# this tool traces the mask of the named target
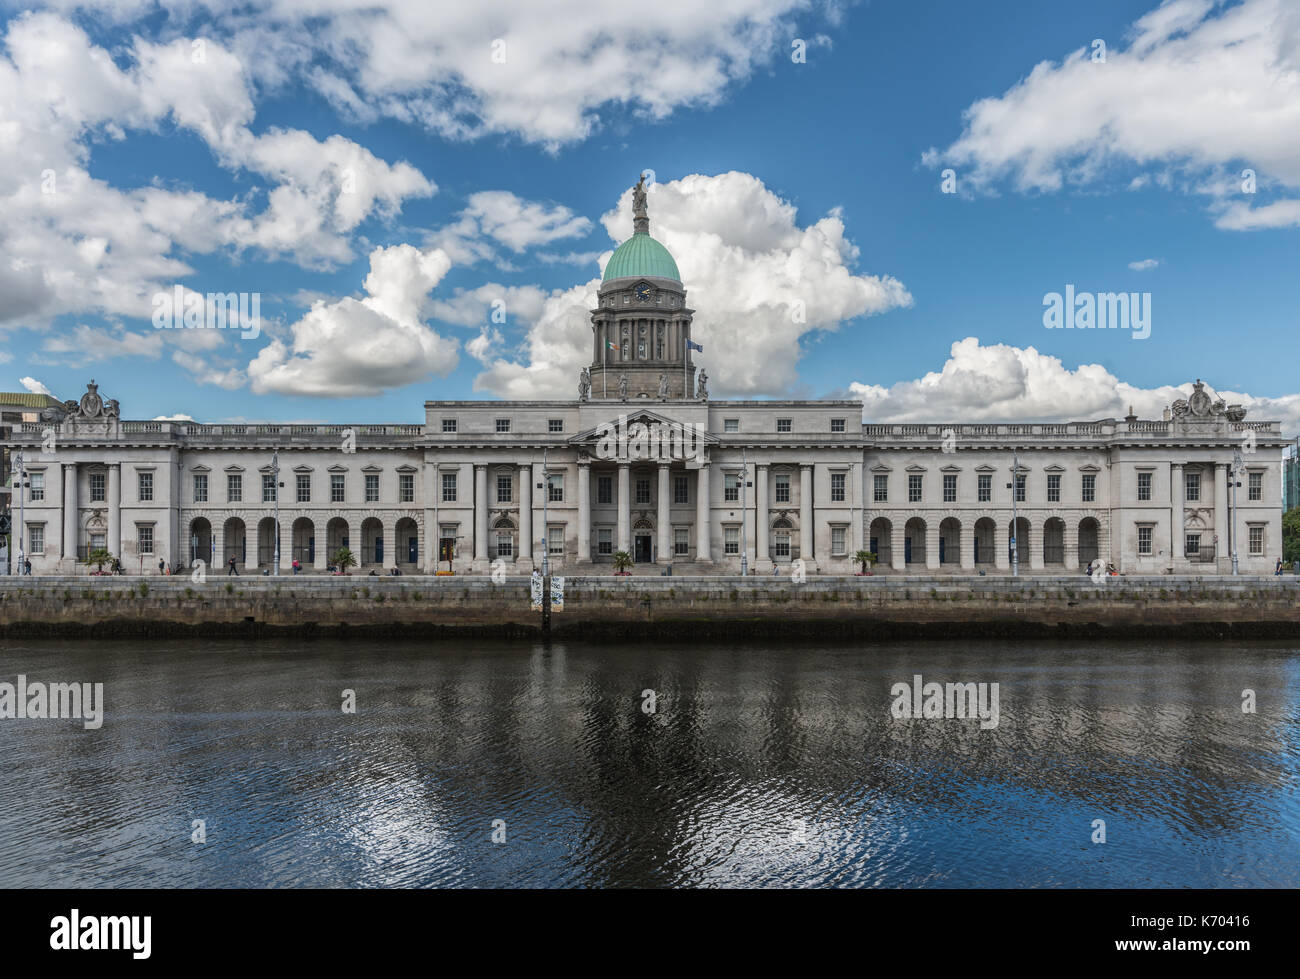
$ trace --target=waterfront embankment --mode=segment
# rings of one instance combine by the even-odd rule
[[[634,637],[681,641],[800,637],[865,639],[996,637],[1037,638],[1085,636],[1215,638],[1300,638],[1300,580],[1292,577],[1110,577],[1100,582],[1081,575],[1064,577],[811,577],[802,583],[775,577],[568,576],[563,607],[551,615],[551,637],[578,639]],[[200,583],[185,577],[80,577],[0,578],[0,635],[88,637],[353,635],[369,639],[382,636],[535,638],[542,635],[542,615],[531,608],[529,578],[521,576],[367,577],[211,577]]]

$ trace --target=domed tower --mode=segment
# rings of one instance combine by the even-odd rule
[[[616,248],[605,269],[598,295],[598,307],[592,311],[594,354],[590,370],[592,399],[619,399],[621,377],[627,376],[627,400],[658,400],[663,393],[669,399],[694,398],[695,371],[686,342],[691,339],[692,310],[685,306],[686,293],[675,261],[666,248],[649,234],[644,177],[633,190],[634,235]]]

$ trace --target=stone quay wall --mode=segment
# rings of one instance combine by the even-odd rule
[[[801,583],[778,577],[567,576],[564,608],[551,612],[551,639],[652,639],[667,641],[849,638],[867,641],[931,638],[1099,636],[1169,638],[1300,638],[1300,580],[1292,576],[1110,577],[1097,584],[1085,575],[1022,578],[945,576],[939,577],[812,577]],[[40,637],[355,635],[360,641],[379,637],[449,637],[542,638],[542,614],[531,610],[529,578],[515,575],[496,582],[487,576],[211,577],[200,583],[185,577],[0,577],[0,639]]]

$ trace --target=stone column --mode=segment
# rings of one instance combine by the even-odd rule
[[[405,556],[405,551],[399,553],[398,548],[401,543],[397,540],[396,529],[396,522],[398,517],[395,513],[383,518],[383,527],[382,532],[384,559],[383,564],[384,568],[391,568],[399,564]]]
[[[1185,556],[1184,552],[1185,542],[1185,494],[1186,484],[1184,476],[1184,464],[1175,463],[1171,465],[1171,480],[1170,493],[1173,512],[1171,522],[1172,545],[1171,552],[1174,560],[1182,560]]]
[[[800,465],[800,557],[807,564],[815,563],[815,536],[813,524],[813,465]]]
[[[967,520],[962,522],[959,533],[960,566],[962,570],[971,571],[975,570],[975,527],[974,520]]]
[[[78,499],[78,475],[77,464],[63,464],[63,486],[64,494],[63,517],[63,536],[62,557],[75,560],[77,555]]]
[[[330,557],[328,543],[328,522],[330,518],[327,511],[318,515],[321,519],[313,519],[312,539],[314,540],[314,550],[313,571],[326,572],[330,562]],[[214,527],[214,540],[216,534]]]
[[[1031,570],[1041,570],[1045,569],[1044,555],[1045,529],[1042,523],[1035,525],[1027,520],[1029,531],[1028,543],[1029,547],[1029,565]]]
[[[108,510],[107,519],[108,527],[107,548],[113,556],[120,560],[122,556],[121,501],[121,469],[120,464],[109,465],[108,478]],[[214,525],[214,541],[216,532]]]
[[[578,525],[577,562],[584,563],[591,563],[591,517],[590,494],[590,463],[583,456],[578,463]]]
[[[1215,533],[1218,539],[1215,550],[1216,568],[1220,573],[1231,569],[1231,554],[1229,544],[1228,511],[1229,496],[1228,481],[1228,463],[1216,463],[1214,491],[1215,495]]]
[[[518,465],[517,475],[519,486],[519,553],[518,558],[520,563],[531,563],[533,552],[533,530],[532,495],[534,480],[532,465]]]
[[[711,511],[709,467],[708,462],[704,461],[698,470],[696,490],[697,511],[696,518],[696,563],[711,563]]]
[[[891,520],[891,562],[893,570],[906,571],[905,534],[905,519],[900,519]]]
[[[1065,524],[1063,537],[1064,551],[1064,566],[1067,571],[1076,571],[1079,567],[1078,538],[1078,520],[1067,520]]]
[[[437,467],[433,464],[426,462],[424,468],[424,538],[421,543],[422,571],[427,574],[437,570],[439,531],[436,505],[440,488],[437,484]]]
[[[937,571],[940,567],[940,523],[933,519],[927,522],[925,533],[925,562],[927,571]]]
[[[373,556],[373,551],[369,558],[364,552],[364,542],[360,523],[349,519],[348,528],[348,548],[352,553],[357,563],[353,573],[359,572],[362,566],[368,563]]]
[[[618,466],[618,476],[617,499],[618,504],[617,525],[617,542],[616,549],[632,554],[630,509],[631,504],[630,483],[630,465],[626,462],[620,462]]]
[[[771,522],[769,510],[769,467],[765,464],[755,464],[755,519],[755,561],[757,565],[766,567],[769,561],[770,526]]]
[[[670,470],[668,462],[660,462],[658,466],[657,509],[657,564],[667,564],[672,562],[672,539],[670,519]]]
[[[1011,564],[1010,557],[1010,525],[1009,518],[1005,514],[1003,519],[995,519],[994,552],[996,569],[1005,571],[1010,569]]]
[[[294,518],[286,516],[282,505],[279,528],[280,550],[280,569],[282,574],[287,572],[291,574],[292,570],[293,552],[292,548],[293,540],[293,534],[292,529]]]
[[[488,507],[487,498],[487,466],[483,464],[474,464],[475,483],[474,490],[474,534],[473,559],[478,570],[482,570],[487,564]]]

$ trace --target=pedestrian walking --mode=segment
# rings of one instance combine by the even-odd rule
[[[236,564],[236,559],[234,555],[229,558],[228,565],[228,576],[234,575],[239,577]]]

